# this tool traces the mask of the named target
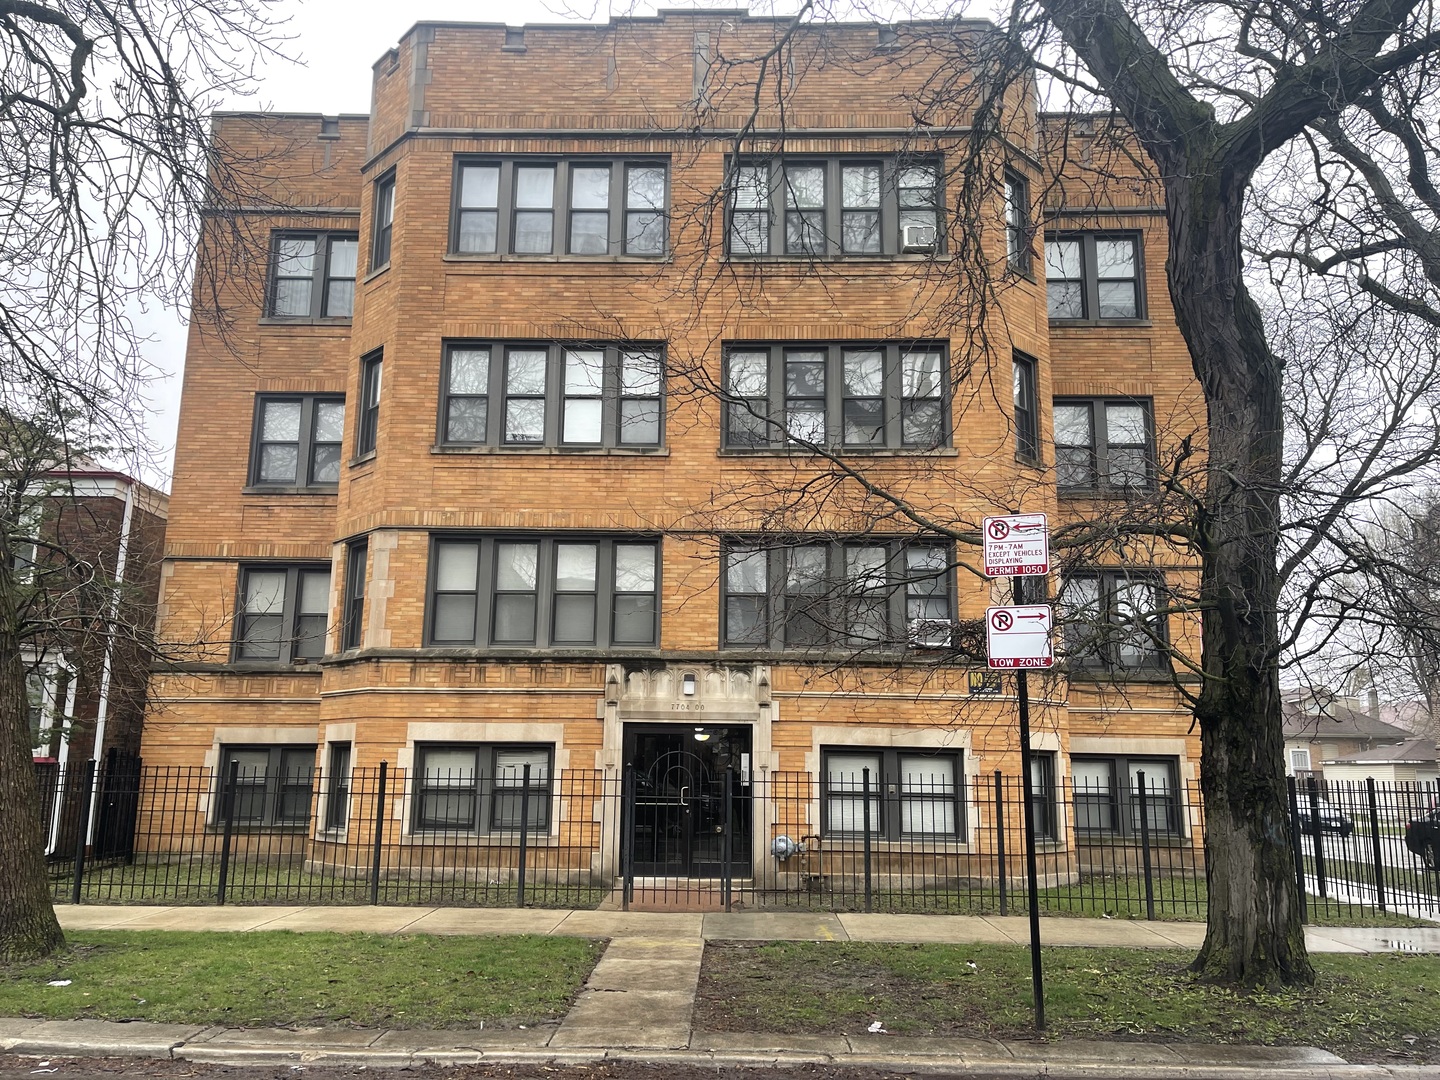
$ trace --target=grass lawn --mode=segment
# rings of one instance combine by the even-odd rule
[[[95,931],[70,933],[65,953],[39,964],[0,967],[0,1016],[137,1020],[255,1026],[345,1025],[406,1028],[517,1026],[561,1018],[603,951],[602,943],[580,938],[540,936],[489,937],[272,932],[214,933],[147,931]],[[47,986],[52,980],[70,980],[67,986]]]
[[[1049,917],[1147,919],[1143,879],[1137,876],[1088,875],[1079,883],[1039,889],[1041,913]],[[926,888],[904,891],[873,890],[872,907],[876,912],[993,915],[1000,914],[999,892],[987,885],[956,891]],[[1375,927],[1435,926],[1433,921],[1378,910],[1375,906],[1307,897],[1307,921],[1316,926]],[[1154,911],[1156,920],[1204,922],[1208,896],[1204,877],[1156,877],[1154,887]],[[818,898],[806,893],[774,893],[757,896],[756,905],[765,910],[808,909],[858,911],[865,909],[862,890],[848,887],[843,892],[824,891]],[[1006,913],[1013,916],[1026,915],[1023,885],[1009,891]]]
[[[214,904],[218,897],[219,859],[199,857],[116,865],[88,867],[82,883],[82,903],[143,903]],[[226,901],[231,904],[261,903],[369,904],[369,878],[310,873],[301,864],[236,860],[229,869]],[[470,882],[445,879],[430,881],[398,874],[381,878],[379,899],[382,904],[517,907],[517,890],[513,881],[490,883],[483,875]],[[594,909],[611,890],[577,883],[547,881],[535,874],[527,884],[525,907]],[[73,882],[63,863],[52,869],[52,892],[56,902],[69,902]]]
[[[1176,950],[1067,948],[1044,949],[1048,1034],[1058,1037],[1157,1041],[1321,1046],[1353,1061],[1440,1062],[1440,956],[1315,954],[1317,985],[1305,991],[1241,995],[1196,983],[1185,970],[1192,954]],[[699,1030],[862,1034],[877,1020],[892,1034],[1033,1039],[1029,952],[1019,946],[962,946],[824,942],[779,942],[766,944],[726,943],[707,945],[694,1021]]]

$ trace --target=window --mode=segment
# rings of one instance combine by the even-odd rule
[[[391,259],[395,199],[396,175],[392,172],[375,183],[374,192],[374,227],[370,269],[374,271],[388,265]]]
[[[1159,669],[1164,665],[1165,628],[1162,610],[1161,581],[1155,576],[1118,570],[1073,575],[1064,582],[1059,599],[1066,649],[1073,665],[1127,670]]]
[[[1170,758],[1111,757],[1077,757],[1072,758],[1073,798],[1076,830],[1081,832],[1137,836],[1141,834],[1141,776],[1143,772],[1148,829],[1152,835],[1179,835],[1180,825],[1176,759]]]
[[[49,681],[45,672],[33,670],[26,673],[26,705],[27,719],[32,747],[39,748],[42,740],[42,733],[50,727],[51,703]]]
[[[1307,772],[1311,770],[1311,757],[1309,748],[1291,749],[1289,753],[1292,773]]]
[[[36,659],[32,654],[21,657],[25,665],[26,715],[33,758],[55,760],[61,744],[69,736],[74,697],[74,689],[71,672],[59,664]]]
[[[347,551],[342,636],[342,649],[359,648],[364,639],[364,617],[368,544],[364,541],[349,544]]]
[[[1048,311],[1051,320],[1076,321],[1133,320],[1142,317],[1140,288],[1139,237],[1132,234],[1087,234],[1061,234],[1047,238],[1045,247]]]
[[[484,833],[520,831],[522,820],[529,832],[549,829],[553,745],[421,745],[416,748],[414,829],[419,830],[446,830]]]
[[[1005,228],[1007,267],[1017,273],[1029,275],[1031,266],[1031,244],[1032,238],[1029,220],[1029,191],[1027,182],[1018,174],[1006,169],[1003,182],[1004,222]]]
[[[325,654],[329,613],[331,568],[327,565],[311,566],[279,566],[269,565],[241,568],[240,608],[235,645],[236,661],[269,661],[281,663],[299,663],[317,660]]]
[[[272,245],[270,285],[266,313],[269,317],[299,319],[350,318],[353,313],[359,234],[322,232],[303,234],[282,233],[275,236]]]
[[[28,585],[34,581],[41,556],[42,539],[45,517],[45,504],[42,498],[32,498],[27,495],[21,501],[13,534],[10,539],[15,581],[16,585]]]
[[[443,538],[435,539],[432,555],[429,637],[433,645],[461,645],[623,647],[653,648],[658,644],[659,547],[655,540],[584,537],[543,538],[505,537]]]
[[[1121,492],[1143,490],[1153,486],[1153,465],[1155,458],[1150,403],[1141,399],[1056,399],[1053,406],[1054,416],[1057,484],[1060,492]]]
[[[665,254],[667,237],[667,163],[659,160],[485,160],[461,159],[457,166],[451,249],[456,254],[494,254],[604,256],[618,254],[656,258]]]
[[[445,446],[495,446],[511,448],[554,446],[595,447],[656,447],[661,444],[663,405],[663,354],[660,348],[612,344],[478,343],[453,343],[445,349],[439,440]]]
[[[938,251],[940,230],[940,167],[933,161],[885,159],[811,159],[743,161],[732,166],[727,203],[729,254],[739,256],[787,255],[814,258]]]
[[[227,806],[225,796],[234,768],[239,764],[233,791],[229,791],[231,820],[238,825],[279,825],[304,826],[309,823],[316,746],[303,746],[242,746],[221,748],[219,785],[221,796],[217,801],[214,825],[224,824]]]
[[[963,753],[955,750],[838,748],[822,749],[824,776],[822,829],[827,836],[864,835],[866,823],[866,795],[868,791],[870,835],[885,839],[912,837],[960,838],[965,828]]]
[[[1036,386],[1036,364],[1031,359],[1015,354],[1012,358],[1013,369],[1016,455],[1033,461],[1039,459],[1038,424]]]
[[[343,830],[347,827],[349,813],[351,746],[349,742],[330,743],[327,778],[328,787],[325,820],[325,828],[332,830]]]
[[[908,641],[939,647],[949,644],[951,604],[951,566],[948,550],[940,545],[858,539],[854,541],[817,542],[770,548],[738,541],[728,544],[723,556],[722,605],[722,642],[723,646],[769,648],[841,647],[851,649],[894,648]]]
[[[338,483],[344,422],[344,398],[317,395],[277,396],[257,396],[249,484],[254,487],[303,488],[332,490]]]
[[[1052,752],[1032,751],[1030,756],[1031,798],[1034,811],[1035,834],[1039,839],[1054,840],[1058,838],[1058,828],[1056,807],[1055,762],[1056,755]]]
[[[378,428],[378,418],[382,377],[383,351],[376,351],[361,359],[360,415],[356,430],[356,457],[374,452],[377,446]]]
[[[949,440],[947,362],[945,346],[935,343],[796,344],[730,344],[725,353],[723,445],[730,449],[768,449],[811,445],[847,451],[899,448],[923,450],[946,445]]]

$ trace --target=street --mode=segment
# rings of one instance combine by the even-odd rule
[[[590,1064],[524,1064],[520,1066],[422,1066],[395,1068],[396,1080],[711,1080],[720,1075],[726,1080],[903,1080],[909,1077],[953,1077],[957,1080],[1018,1080],[1031,1074],[1014,1066],[1005,1071],[973,1070],[928,1066],[897,1068],[871,1068],[798,1064],[784,1067],[740,1068],[675,1061],[642,1064],[635,1060]],[[206,1066],[188,1061],[138,1061],[113,1058],[25,1058],[0,1055],[0,1080],[117,1080],[117,1076],[138,1080],[341,1080],[372,1080],[387,1073],[383,1068],[296,1066]],[[1116,1069],[1128,1080],[1163,1080],[1184,1076],[1186,1080],[1220,1079],[1231,1080],[1333,1080],[1332,1066],[1274,1068],[1273,1064],[1259,1059],[1249,1068],[1244,1060],[1216,1068],[1189,1066],[1140,1071],[1133,1067]],[[1345,1074],[1382,1080],[1398,1074],[1383,1066],[1368,1066]],[[1035,1080],[1058,1080],[1071,1074],[1051,1064],[1034,1072]],[[1098,1080],[1101,1075],[1092,1064],[1073,1074]]]

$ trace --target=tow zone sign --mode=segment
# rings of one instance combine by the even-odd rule
[[[988,577],[1027,576],[1047,575],[1049,571],[1048,528],[1046,515],[1041,513],[987,517],[982,521],[983,559],[983,572]]]
[[[1051,668],[1054,662],[1051,640],[1053,625],[1053,612],[1050,605],[1024,605],[987,608],[986,615],[988,668],[1004,670]]]

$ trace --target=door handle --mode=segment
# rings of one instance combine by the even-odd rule
[[[680,805],[682,808],[688,806],[687,799],[688,786],[683,786],[680,788],[679,797]]]

